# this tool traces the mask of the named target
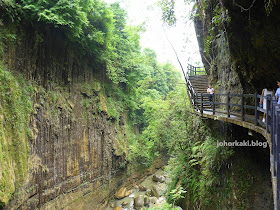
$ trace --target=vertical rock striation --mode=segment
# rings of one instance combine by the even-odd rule
[[[127,145],[126,132],[128,128],[125,111],[114,117],[110,112],[104,84],[112,85],[106,76],[106,69],[94,60],[94,55],[81,54],[80,48],[66,39],[60,29],[48,27],[25,25],[19,28],[15,28],[7,22],[5,27],[18,36],[15,42],[6,42],[3,57],[6,67],[15,74],[24,75],[25,79],[30,81],[33,85],[32,97],[33,109],[29,122],[33,135],[29,143],[28,168],[28,174],[24,181],[16,183],[17,189],[4,209],[59,209],[63,208],[80,209],[99,208],[109,196],[113,195],[114,191],[127,180],[126,173],[126,165]]]

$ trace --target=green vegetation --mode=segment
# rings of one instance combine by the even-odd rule
[[[139,52],[138,56],[140,61],[145,61],[145,63],[142,62],[134,63],[135,69],[128,76],[129,79],[125,87],[114,84],[109,84],[100,85],[96,88],[96,82],[89,84],[83,84],[82,91],[84,96],[82,103],[86,111],[85,118],[90,119],[98,113],[103,112],[107,113],[108,119],[117,122],[116,125],[120,124],[120,115],[125,112],[128,114],[126,130],[126,137],[129,145],[125,144],[120,134],[119,142],[122,151],[128,150],[128,159],[133,165],[138,166],[143,169],[151,165],[155,158],[168,150],[168,142],[172,137],[167,136],[168,131],[163,127],[171,122],[168,121],[172,118],[170,98],[176,91],[186,88],[181,84],[177,86],[176,84],[181,81],[180,74],[170,63],[162,64],[158,64],[156,60],[156,56],[155,52],[149,49],[144,49],[143,53]],[[133,132],[136,127],[139,130],[141,135],[137,135]]]
[[[61,0],[50,1],[46,0],[33,1],[29,0],[24,1],[6,0],[0,3],[0,42],[0,57],[2,57],[4,43],[17,39],[16,35],[10,33],[5,27],[6,22],[12,22],[17,26],[22,25],[43,26],[58,30],[64,33],[69,43],[77,47],[81,54],[87,54],[93,58],[93,63],[106,69],[107,75],[106,82],[96,81],[87,82],[79,86],[82,96],[81,104],[83,108],[83,116],[86,121],[94,120],[99,115],[104,116],[109,122],[115,126],[119,134],[117,155],[127,154],[127,161],[136,168],[144,169],[150,166],[157,157],[171,157],[167,169],[171,182],[168,187],[167,198],[170,204],[166,204],[161,209],[172,209],[176,205],[184,203],[197,208],[210,208],[220,207],[227,198],[232,196],[232,189],[241,189],[240,195],[245,194],[251,185],[241,178],[235,185],[229,173],[221,173],[226,162],[232,155],[233,151],[227,148],[215,146],[219,136],[210,131],[208,127],[190,108],[185,86],[181,78],[181,74],[169,63],[161,64],[157,62],[156,53],[150,49],[141,50],[139,42],[141,33],[145,30],[144,25],[136,26],[131,26],[126,23],[127,13],[116,3],[109,5],[99,0],[77,0],[73,1]],[[18,185],[23,182],[28,170],[28,140],[31,136],[31,131],[29,127],[30,115],[32,111],[32,100],[33,86],[15,77],[2,66],[0,66],[0,169],[0,203],[6,204]],[[58,87],[51,89],[40,96],[42,104],[46,102],[47,109],[45,117],[59,122],[59,109],[71,112],[72,105],[66,89]],[[211,29],[204,39],[205,53],[211,56],[211,46],[214,39],[219,39],[214,33],[218,29],[221,37],[224,32],[224,24],[231,20],[220,7],[212,7],[213,16],[207,24]],[[174,1],[163,0],[160,4],[163,10],[163,20],[173,26],[176,22],[174,11]],[[209,9],[204,0],[198,9]],[[241,167],[239,173],[246,177],[245,171]],[[123,161],[120,168],[125,168],[127,162]],[[40,42],[44,40],[40,36],[38,31]],[[126,124],[122,129],[120,124]]]
[[[175,207],[174,209],[172,206],[172,204],[164,203],[159,207],[153,207],[153,206],[148,208],[147,210],[176,210],[179,209]]]
[[[223,179],[220,174],[223,165],[232,155],[233,151],[224,147],[217,147],[217,141],[221,138],[213,134],[208,127],[189,107],[185,86],[179,84],[174,86],[174,90],[169,91],[167,95],[163,98],[144,98],[143,102],[144,114],[147,125],[143,130],[142,135],[138,136],[138,141],[130,142],[130,154],[135,161],[140,163],[144,166],[148,166],[155,157],[163,153],[168,154],[171,158],[167,167],[167,171],[172,181],[169,184],[168,190],[166,195],[169,202],[177,205],[181,204],[186,194],[189,202],[189,206],[195,206],[212,207],[230,195],[232,191],[228,191],[230,182],[221,183]],[[217,192],[221,192],[221,196],[217,199]]]
[[[28,146],[28,141],[32,136],[31,130],[29,127],[29,117],[32,110],[32,102],[31,98],[33,90],[32,85],[28,85],[23,79],[18,80],[0,64],[0,141],[0,202],[6,204],[15,190],[15,188],[23,182],[27,175],[28,165],[28,155],[29,151]]]
[[[69,1],[65,0],[47,1],[34,1],[30,0],[24,1],[7,0],[0,3],[0,25],[1,29],[5,30],[4,24],[11,20],[13,25],[22,26],[32,24],[35,29],[43,25],[47,28],[54,28],[64,33],[69,41],[78,48],[79,54],[88,54],[93,58],[95,63],[106,67],[109,78],[115,83],[127,83],[131,71],[135,68],[134,63],[139,63],[138,56],[140,52],[139,37],[139,32],[144,31],[144,26],[142,25],[136,27],[127,25],[126,22],[127,16],[125,11],[116,3],[109,5],[100,0],[85,0]],[[9,38],[15,35],[9,35],[7,32],[0,30],[1,40]]]

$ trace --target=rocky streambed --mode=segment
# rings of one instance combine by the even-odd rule
[[[115,200],[110,201],[108,206],[104,210],[134,210],[143,209],[151,207],[160,207],[166,203],[165,197],[163,195],[166,189],[166,182],[167,178],[162,169],[159,169],[156,173],[152,175],[147,177],[140,185],[135,185],[132,189],[124,188],[119,189],[115,194]],[[177,209],[181,209],[179,206]]]

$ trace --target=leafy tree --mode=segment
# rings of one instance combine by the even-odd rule
[[[35,21],[35,20],[53,24],[56,27],[62,26],[66,26],[71,32],[74,37],[79,37],[83,32],[83,27],[88,26],[89,22],[87,17],[87,13],[90,9],[90,3],[93,3],[93,1],[87,0],[83,1],[79,0],[71,0],[73,1],[61,0],[50,1],[40,0],[36,1],[30,0],[22,1],[22,8],[24,12],[26,19],[30,19],[31,21]]]

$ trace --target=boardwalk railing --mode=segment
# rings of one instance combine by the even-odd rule
[[[196,76],[203,75],[202,67],[194,67],[189,64],[187,74],[184,74],[186,81],[187,89],[190,100],[194,109],[198,112],[203,116],[204,113],[216,115],[218,113],[223,114],[228,118],[238,118],[242,121],[248,122],[266,129],[266,132],[271,135],[272,150],[274,170],[274,176],[276,176],[277,182],[277,193],[276,204],[275,208],[280,210],[280,104],[277,104],[275,97],[270,95],[266,96],[255,94],[241,94],[223,93],[213,94],[201,93],[199,94],[195,92],[193,88],[190,80],[190,76]],[[266,100],[266,109],[260,107],[260,99]],[[213,101],[211,102],[207,99],[211,96]],[[266,114],[265,121],[261,121],[265,114]]]
[[[188,63],[188,68],[187,75],[190,76],[205,75],[206,75],[206,72],[204,67],[195,67],[189,64]]]
[[[194,101],[194,105],[195,109],[203,114],[204,111],[211,112],[214,114],[217,113],[226,114],[228,118],[233,117],[239,117],[241,121],[247,121],[253,123],[257,126],[267,127],[267,118],[264,123],[262,120],[264,113],[268,113],[266,109],[260,107],[260,98],[267,101],[267,109],[270,108],[268,104],[271,104],[273,100],[275,100],[272,96],[268,95],[269,96],[264,96],[256,94],[234,94],[228,93],[220,94],[222,93],[215,94],[211,94],[203,93],[199,94],[200,98],[198,100],[198,94],[194,93],[195,97]],[[205,108],[205,105],[211,105],[211,108]],[[212,103],[207,99],[212,96]]]
[[[197,106],[196,101],[196,94],[191,83],[189,79],[189,76],[206,75],[206,73],[204,67],[195,67],[189,64],[188,65],[188,69],[186,74],[183,69],[183,72],[185,79],[187,87],[188,94],[194,109],[196,109]]]

